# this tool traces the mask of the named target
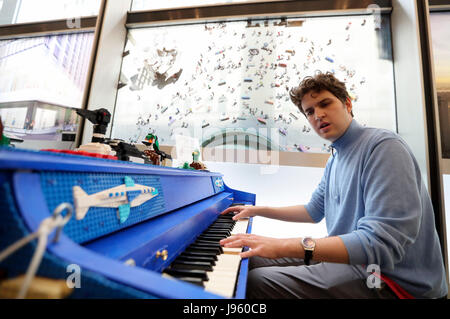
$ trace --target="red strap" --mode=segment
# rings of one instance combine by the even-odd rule
[[[387,277],[381,274],[374,272],[372,274],[379,278],[389,286],[390,288],[396,295],[399,299],[416,299],[406,291],[400,286],[396,283]]]

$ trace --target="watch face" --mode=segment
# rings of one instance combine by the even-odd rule
[[[303,244],[305,248],[307,248],[311,249],[315,247],[315,242],[310,238],[304,238],[303,240]]]

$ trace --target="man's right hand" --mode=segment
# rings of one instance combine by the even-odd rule
[[[258,210],[262,208],[255,206],[234,206],[228,208],[222,212],[221,211],[221,215],[223,215],[229,213],[235,213],[235,216],[233,216],[233,220],[238,220],[244,218],[253,217],[258,215]]]

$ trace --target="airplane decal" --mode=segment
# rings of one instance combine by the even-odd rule
[[[90,207],[118,207],[117,216],[120,223],[124,223],[128,219],[130,212],[130,208],[139,206],[158,195],[158,190],[153,187],[137,184],[135,184],[133,179],[127,176],[124,179],[124,184],[89,195],[79,186],[73,186],[73,196],[76,215],[76,220],[82,220],[87,213]]]
[[[215,180],[215,185],[220,188],[223,186],[223,182],[222,178],[219,178]]]

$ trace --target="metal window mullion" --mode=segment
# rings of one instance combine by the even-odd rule
[[[92,16],[88,17],[81,17],[75,24],[72,19],[64,19],[30,23],[23,23],[0,26],[0,40],[9,38],[28,37],[41,36],[65,33],[69,33],[90,32],[95,31],[97,16]]]
[[[391,0],[347,0],[344,5],[341,1],[322,0],[308,1],[303,0],[301,1],[285,1],[254,3],[248,3],[217,5],[183,8],[139,11],[129,12],[126,25],[129,29],[168,23],[180,23],[204,21],[218,19],[240,19],[250,17],[256,17],[265,18],[279,16],[309,16],[366,14],[370,14],[369,5],[377,5],[380,9],[380,13],[389,12],[393,9]]]

